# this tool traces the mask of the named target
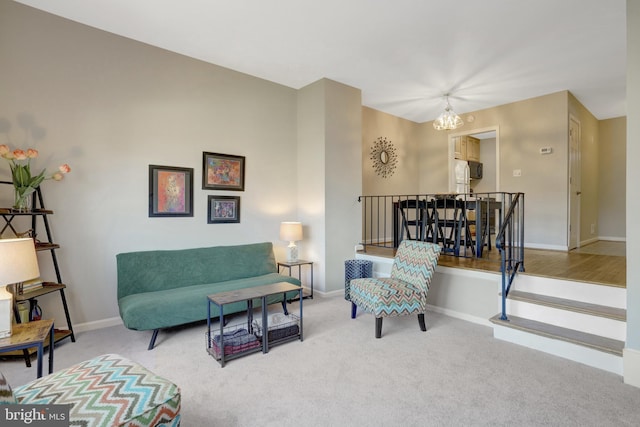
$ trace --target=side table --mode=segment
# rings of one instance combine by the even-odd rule
[[[287,268],[289,276],[291,276],[291,268],[297,266],[298,268],[298,278],[301,282],[301,267],[304,265],[310,265],[310,294],[303,297],[305,298],[309,298],[313,299],[313,291],[314,287],[313,274],[313,262],[305,260],[298,260],[296,261],[283,261],[277,262],[278,268],[278,272],[280,272],[281,267]]]
[[[0,352],[6,352],[18,350],[25,350],[35,346],[37,349],[37,378],[42,377],[42,360],[44,348],[44,343],[49,335],[49,375],[53,372],[54,333],[54,321],[50,319],[17,324],[13,324],[13,334],[9,337],[0,339]]]

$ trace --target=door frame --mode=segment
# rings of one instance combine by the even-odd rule
[[[477,134],[495,131],[496,146],[495,149],[495,161],[496,187],[495,192],[500,192],[500,134],[499,125],[468,130],[448,134],[448,188],[451,193],[455,192],[455,181],[453,173],[455,154],[455,145],[452,137],[463,136],[471,136]]]
[[[567,223],[567,250],[571,250],[580,247],[581,207],[581,121],[575,116],[570,113],[568,123],[568,174],[567,178],[568,192],[568,199],[567,204],[568,208]],[[572,122],[576,124],[578,136],[577,134],[575,148],[572,144]],[[572,239],[572,232],[574,230],[575,242]]]

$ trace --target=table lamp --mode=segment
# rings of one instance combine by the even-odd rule
[[[7,291],[7,285],[16,285],[13,292],[17,294],[17,286],[25,281],[39,277],[40,276],[34,242],[33,238],[16,238],[14,239],[0,239],[0,338],[11,336],[12,332],[13,294]]]
[[[296,262],[298,259],[298,249],[295,242],[302,240],[303,236],[302,229],[302,224],[299,222],[282,222],[280,228],[280,239],[286,241],[290,242],[287,249],[287,262]]]

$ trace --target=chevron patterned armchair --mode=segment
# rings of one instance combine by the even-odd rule
[[[355,319],[357,307],[374,315],[376,319],[376,338],[380,338],[382,330],[382,319],[386,317],[417,314],[420,327],[422,331],[426,331],[425,318],[427,293],[438,261],[441,249],[439,245],[428,242],[409,240],[403,240],[399,245],[389,278],[364,278],[350,280],[350,297],[352,305],[351,317]]]

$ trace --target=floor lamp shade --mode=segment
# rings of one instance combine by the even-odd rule
[[[286,241],[290,242],[287,249],[287,262],[294,262],[298,260],[298,249],[295,242],[302,240],[303,236],[302,228],[302,224],[299,222],[282,222],[280,228],[280,239]]]
[[[6,286],[19,283],[36,278],[40,275],[34,241],[32,238],[20,238],[16,239],[0,239],[0,337],[11,336],[12,312],[12,301],[13,295],[6,290]]]

